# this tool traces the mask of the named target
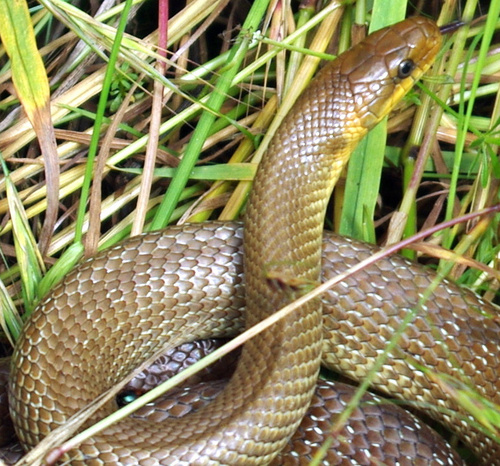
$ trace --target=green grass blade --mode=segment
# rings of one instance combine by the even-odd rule
[[[386,143],[386,118],[367,135],[351,156],[345,187],[345,195],[339,229],[340,234],[373,242],[375,241],[375,233],[372,221],[378,195]],[[374,2],[372,16],[369,31],[372,32],[388,25],[393,24],[404,19],[407,6],[407,1],[395,2],[391,0],[379,0]]]
[[[221,75],[207,104],[211,111],[203,113],[192,137],[187,147],[186,152],[179,166],[177,175],[172,181],[158,209],[151,226],[153,230],[162,228],[167,225],[180,197],[181,193],[198,158],[205,140],[225,99],[227,93],[245,56],[242,51],[246,50],[249,40],[248,33],[257,30],[268,4],[268,0],[259,0],[254,2],[248,15],[243,25],[239,36],[229,55],[228,61],[229,65]]]

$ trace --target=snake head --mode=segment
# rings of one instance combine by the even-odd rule
[[[355,103],[354,113],[358,120],[357,124],[369,130],[388,114],[414,84],[431,65],[441,46],[442,38],[440,30],[433,20],[421,17],[413,17],[395,25],[379,30],[338,58],[340,74],[344,76]]]

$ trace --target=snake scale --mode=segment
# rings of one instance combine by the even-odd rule
[[[385,116],[428,68],[441,45],[441,33],[432,20],[416,17],[379,31],[325,66],[294,106],[274,138],[258,171],[246,213],[244,235],[239,224],[221,223],[186,225],[135,237],[81,264],[45,298],[30,318],[15,348],[9,385],[10,411],[19,437],[27,450],[38,443],[43,437],[150,356],[164,340],[173,346],[189,340],[232,334],[240,324],[238,317],[245,298],[247,326],[253,325],[302,294],[304,283],[311,284],[340,272],[372,253],[372,247],[330,234],[322,240],[323,219],[329,194],[352,150],[367,131]],[[72,464],[270,464],[283,449],[301,422],[314,393],[322,351],[324,364],[359,381],[367,374],[406,315],[414,308],[434,277],[433,273],[396,256],[379,262],[331,290],[321,301],[312,301],[246,344],[231,381],[213,402],[186,417],[164,424],[128,419],[106,429],[63,458]],[[435,376],[439,372],[471,383],[478,393],[498,404],[500,324],[493,307],[470,293],[446,281],[437,288],[401,336],[397,347],[374,377],[375,388],[426,405],[431,415],[459,434],[485,464],[499,463],[500,447],[481,432]],[[453,464],[454,458],[443,450],[433,464]],[[101,417],[115,410],[113,402],[95,417]],[[420,464],[415,452],[412,464]]]

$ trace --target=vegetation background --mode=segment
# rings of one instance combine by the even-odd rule
[[[500,1],[377,1],[337,2],[268,0],[116,1],[84,1],[42,0],[35,2],[0,0],[0,153],[3,173],[0,179],[0,247],[4,261],[0,267],[1,322],[6,352],[20,331],[24,316],[35,308],[37,301],[79,261],[130,236],[176,223],[241,218],[256,167],[275,128],[322,61],[330,59],[369,32],[414,14],[429,15],[443,24],[459,18],[467,23],[461,30],[447,38],[434,69],[388,119],[373,132],[357,152],[332,201],[327,227],[343,234],[382,244],[396,242],[439,224],[449,227],[417,241],[405,254],[414,258],[425,252],[425,260],[451,278],[493,300],[498,300],[499,215],[482,215],[463,223],[456,220],[499,204],[498,144],[500,63],[498,37]]]

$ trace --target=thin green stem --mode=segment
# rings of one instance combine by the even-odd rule
[[[102,124],[103,124],[105,111],[113,78],[122,40],[127,22],[128,14],[133,4],[133,0],[126,0],[114,40],[106,70],[102,91],[100,95],[96,115],[96,119],[91,138],[83,183],[81,193],[81,197],[78,208],[75,229],[75,243],[81,243],[84,229],[83,227],[93,174],[94,161],[97,153]]]

